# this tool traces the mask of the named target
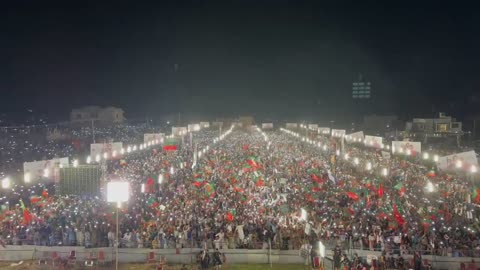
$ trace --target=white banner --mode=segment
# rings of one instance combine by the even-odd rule
[[[161,142],[164,137],[164,134],[162,133],[146,133],[148,134],[144,134],[144,141],[145,143],[152,142],[158,140],[158,143],[162,143]]]
[[[109,157],[113,153],[111,152],[116,151],[116,153],[120,153],[123,146],[123,142],[115,142],[111,143],[101,143],[91,144],[90,149],[90,156],[94,161],[97,154],[103,157],[103,153],[108,153]]]
[[[187,127],[172,127],[172,134],[173,136],[177,136],[186,135],[187,131]]]
[[[357,131],[359,132],[352,133],[345,136],[345,139],[347,143],[356,142],[363,142],[365,138],[364,139],[364,135],[363,131]]]
[[[391,157],[391,156],[390,152],[384,151],[381,152],[383,158],[388,159],[392,158]]]
[[[366,135],[365,138],[365,145],[369,147],[380,148],[382,148],[383,144],[383,137],[373,136]]]
[[[200,122],[200,127],[203,128],[209,128],[210,125],[209,122]]]
[[[320,127],[317,129],[319,134],[327,135],[330,134],[330,128],[328,127]]]
[[[421,153],[421,142],[403,141],[392,141],[392,153],[402,153],[406,154],[409,150],[411,155],[415,156],[419,153]]]
[[[311,130],[316,130],[317,132],[318,128],[318,124],[308,124],[308,129]]]
[[[332,137],[334,137],[339,138],[345,136],[346,132],[346,130],[342,129],[332,129],[332,135],[331,133]]]
[[[201,127],[200,124],[190,124],[186,127],[188,127],[188,132],[190,132],[199,131]]]
[[[286,129],[294,129],[298,128],[298,127],[297,123],[286,123]]]
[[[437,163],[438,168],[441,170],[447,171],[457,169],[457,161],[461,161],[461,168],[468,169],[473,165],[477,166],[479,164],[478,163],[475,151],[471,150],[473,151],[469,151],[446,156],[440,157]]]
[[[262,129],[273,129],[273,123],[262,123]]]
[[[52,179],[58,182],[59,178],[59,170],[60,166],[65,167],[69,166],[69,160],[68,156],[63,158],[59,158],[48,160],[37,161],[31,162],[25,162],[23,165],[24,174],[29,176],[30,180],[47,179]]]

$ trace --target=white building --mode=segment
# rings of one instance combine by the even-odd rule
[[[456,121],[456,119],[446,115],[445,113],[439,113],[438,118],[414,118],[411,122],[407,122],[406,126],[406,130],[410,137],[424,138],[433,137],[439,137],[458,136],[463,135],[462,126],[462,122]]]

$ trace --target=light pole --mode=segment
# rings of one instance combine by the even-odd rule
[[[129,186],[128,182],[114,181],[107,183],[107,202],[113,202],[117,203],[116,214],[116,238],[115,249],[116,253],[115,260],[115,269],[118,270],[118,257],[119,235],[119,221],[118,212],[122,202],[127,202],[129,198]]]

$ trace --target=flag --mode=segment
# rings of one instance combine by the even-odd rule
[[[215,191],[215,185],[212,183],[207,183],[205,186],[205,190],[208,195],[211,196],[212,196],[212,195]]]
[[[127,164],[126,160],[122,159],[122,161],[121,159],[119,163],[120,165],[121,166],[126,166]]]
[[[252,156],[247,159],[248,166],[249,164],[250,168],[255,169],[259,169],[260,167],[260,166],[257,161],[257,158]]]
[[[478,204],[479,202],[480,204],[480,188],[474,188],[472,194],[472,198],[473,202]]]
[[[176,151],[177,149],[178,141],[177,143],[176,139],[166,139],[164,142],[163,146],[163,150],[166,151]]]
[[[434,170],[432,168],[427,174],[428,177],[432,178],[436,176],[436,174]]]
[[[324,182],[323,179],[319,178],[316,174],[311,174],[310,176],[312,180],[318,183],[322,183]]]
[[[261,175],[260,175],[255,171],[253,176],[253,180],[255,184],[257,187],[264,186],[264,182]]]
[[[46,190],[45,188],[42,192],[42,196],[44,199],[48,199],[49,195],[47,188]]]
[[[228,212],[227,213],[226,217],[227,221],[232,222],[234,219],[236,215],[236,211],[237,210],[233,209]]]
[[[42,197],[38,196],[31,196],[30,198],[30,202],[31,204],[35,204],[41,201],[42,199]]]
[[[146,187],[145,192],[150,193],[155,192],[154,180],[150,177],[149,177],[146,182]]]
[[[25,206],[22,199],[21,201],[20,199],[20,204],[23,211],[23,218],[24,216],[23,224],[30,224],[32,220],[32,216],[28,209]]]
[[[393,209],[393,215],[397,223],[401,226],[403,226],[405,223],[405,221],[400,213],[398,209],[397,204],[394,204]]]
[[[379,186],[377,193],[378,193],[379,198],[382,198],[384,194],[384,189],[382,183],[380,183]]]
[[[195,178],[193,184],[193,185],[197,187],[201,187],[201,186],[203,182],[203,178],[202,180],[199,176],[198,178]]]
[[[346,192],[347,196],[351,199],[355,201],[358,201],[359,199],[359,197],[356,193],[352,192]]]
[[[399,182],[401,183],[399,183],[393,187],[397,190],[398,190],[400,196],[403,196],[405,192],[405,186],[404,188],[403,183]]]

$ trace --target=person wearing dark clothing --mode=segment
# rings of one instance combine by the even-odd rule
[[[220,267],[221,267],[222,263],[221,256],[221,254],[218,249],[216,249],[213,254],[213,265],[214,265],[216,269]]]

